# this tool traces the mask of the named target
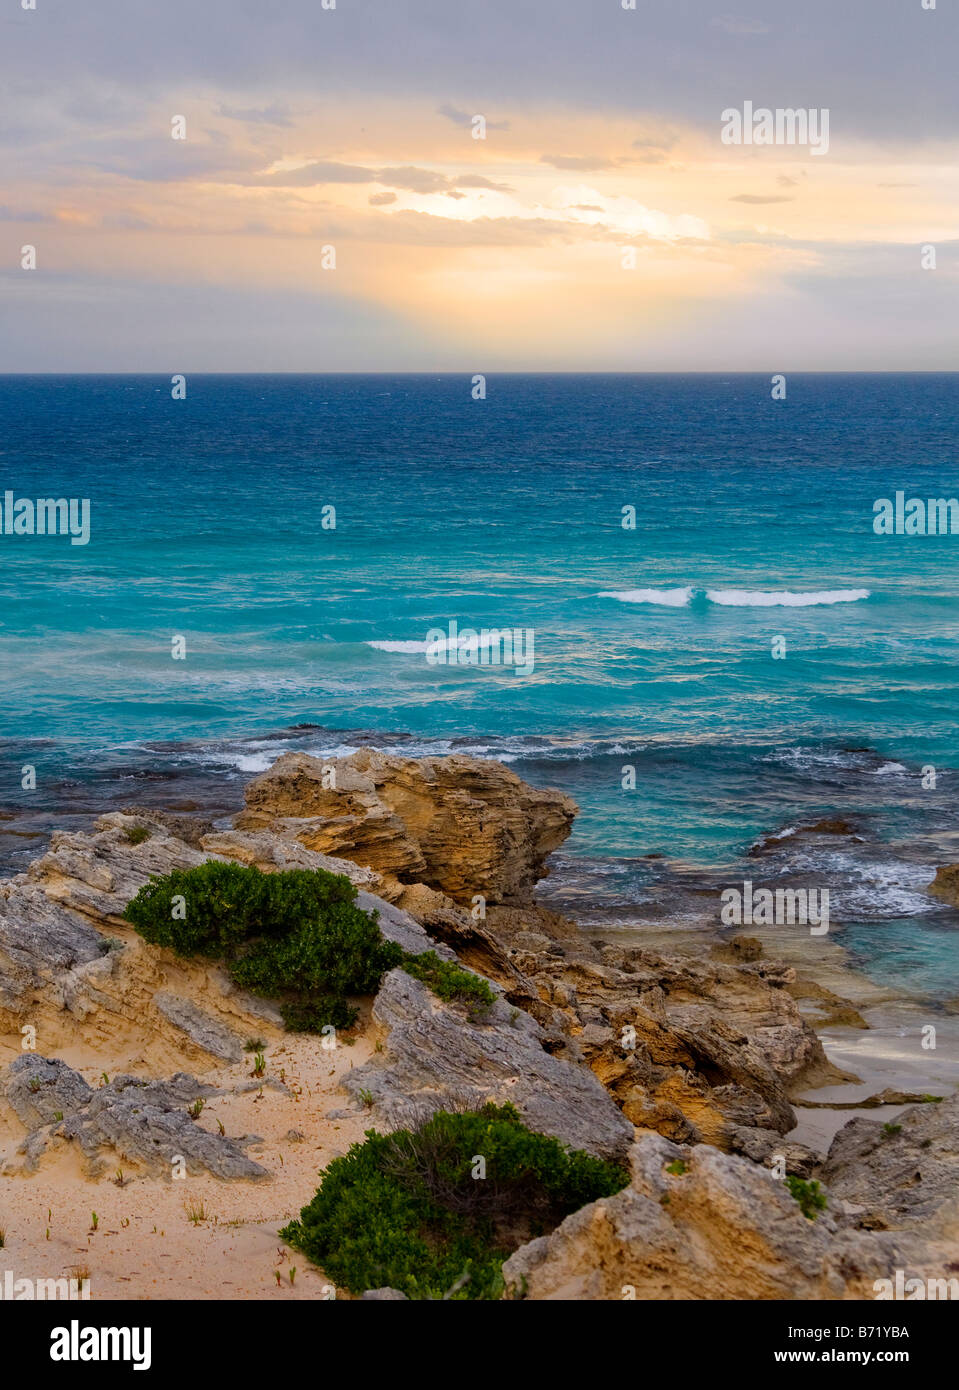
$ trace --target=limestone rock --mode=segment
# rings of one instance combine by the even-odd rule
[[[633,1129],[589,1069],[551,1056],[542,1046],[542,1029],[530,1016],[499,999],[484,1019],[472,1021],[462,1006],[444,1003],[426,986],[399,969],[386,975],[373,1007],[373,1021],[385,1030],[385,1051],[350,1073],[344,1085],[354,1098],[371,1103],[374,1118],[394,1129],[414,1124],[440,1109],[477,1107],[487,1102],[513,1104],[530,1128],[556,1137],[568,1146],[606,1157],[623,1157],[633,1137]]]
[[[858,1224],[874,1229],[897,1229],[930,1224],[954,1203],[959,1214],[959,1093],[944,1101],[911,1107],[886,1124],[859,1115],[842,1128],[834,1138],[821,1174],[831,1190],[856,1208]]]
[[[189,1104],[216,1092],[181,1072],[166,1081],[147,1081],[122,1074],[96,1090],[61,1060],[49,1060],[35,1054],[26,1054],[9,1065],[0,1082],[0,1090],[30,1134],[21,1147],[24,1171],[32,1171],[44,1151],[62,1141],[75,1141],[87,1159],[88,1172],[94,1177],[106,1168],[102,1150],[110,1149],[117,1158],[142,1165],[150,1175],[171,1177],[174,1158],[181,1156],[189,1173],[208,1172],[221,1179],[261,1179],[269,1176],[268,1171],[245,1155],[241,1141],[206,1132],[188,1112]]]
[[[927,891],[943,899],[953,906],[959,906],[959,863],[938,868],[934,879]]]
[[[458,755],[413,760],[364,748],[348,757],[323,761],[300,753],[286,754],[246,788],[246,810],[235,819],[238,830],[268,828],[295,838],[311,849],[352,860],[406,883],[424,883],[467,905],[477,893],[491,902],[528,901],[534,883],[545,875],[547,856],[567,838],[577,808],[573,800],[558,791],[533,789],[500,763]]]
[[[522,1246],[504,1265],[504,1276],[515,1297],[557,1300],[687,1299],[718,1300],[875,1298],[874,1281],[901,1267],[909,1276],[941,1276],[945,1247],[926,1245],[913,1236],[899,1237],[847,1229],[827,1210],[815,1220],[808,1220],[783,1184],[744,1158],[723,1154],[708,1146],[682,1148],[655,1134],[643,1138],[632,1150],[632,1183],[619,1194],[590,1204],[566,1219],[553,1233]]]

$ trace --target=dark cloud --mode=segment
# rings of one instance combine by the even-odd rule
[[[552,0],[549,5],[485,0],[481,8],[445,0],[342,0],[336,11],[323,11],[314,0],[244,0],[89,0],[84,4],[39,0],[46,11],[6,26],[0,65],[5,84],[60,93],[125,90],[148,101],[171,92],[216,93],[227,107],[261,111],[325,94],[368,94],[372,103],[402,97],[427,105],[460,126],[479,111],[498,129],[518,103],[526,113],[544,103],[634,116],[654,111],[660,120],[718,127],[721,111],[748,98],[768,106],[825,106],[831,108],[834,145],[848,134],[902,141],[955,131],[959,122],[959,89],[954,70],[959,38],[959,7],[941,0],[936,11],[923,11],[918,0],[809,0],[757,0],[717,17],[716,0],[672,0],[625,11],[612,0]]]
[[[789,195],[771,195],[749,194],[739,194],[731,197],[730,201],[754,205],[773,204],[794,201],[793,197]]]
[[[369,195],[368,203],[372,206],[385,206],[397,202],[397,195],[392,192],[380,192]]]
[[[448,103],[444,104],[437,108],[438,113],[444,116],[455,124],[465,128],[472,128],[475,116],[480,115],[485,117],[487,131],[507,130],[511,127],[509,121],[495,121],[488,118],[485,111],[477,111],[470,113],[459,109]]]
[[[43,222],[53,221],[49,214],[40,212],[14,208],[7,205],[0,205],[0,222],[34,223]]]

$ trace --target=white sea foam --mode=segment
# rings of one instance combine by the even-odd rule
[[[864,600],[870,597],[870,591],[866,589],[850,589],[797,592],[787,590],[779,591],[756,591],[733,589],[727,590],[711,589],[706,591],[707,597],[711,602],[721,606],[766,607],[780,606],[795,607],[826,605]]]
[[[364,644],[376,649],[389,652],[411,654],[426,654],[428,644],[424,641],[406,640],[383,640],[379,641],[368,641]]]
[[[499,641],[498,633],[478,633],[474,635],[461,635],[452,640],[439,638],[429,643],[418,640],[371,640],[363,643],[373,648],[389,652],[405,654],[424,654],[456,649],[465,650],[479,650],[491,647]]]
[[[613,598],[624,603],[642,603],[676,607],[683,607],[689,605],[694,591],[692,587],[685,587],[660,590],[652,589],[635,589],[616,591],[603,591],[597,596]]]

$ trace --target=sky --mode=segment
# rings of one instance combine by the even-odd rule
[[[634,0],[456,0],[277,0],[0,0],[0,372],[790,371],[959,370],[959,0]],[[724,143],[724,111],[757,108],[828,111],[828,146]]]

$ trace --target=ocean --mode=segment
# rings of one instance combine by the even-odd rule
[[[829,887],[833,936],[872,978],[938,1003],[959,998],[959,914],[926,893],[937,864],[959,861],[959,535],[876,535],[876,499],[958,495],[959,378],[954,374],[788,375],[786,400],[773,400],[768,375],[491,375],[478,401],[469,376],[188,376],[185,400],[173,400],[168,377],[0,377],[0,496],[89,499],[91,539],[0,533],[0,873],[21,870],[54,828],[86,825],[99,810],[147,802],[228,813],[240,803],[243,783],[288,747],[328,754],[370,744],[412,754],[461,751],[502,759],[533,784],[561,786],[582,811],[543,888],[544,900],[606,930],[649,923],[681,931],[719,916],[717,885],[756,881]],[[533,633],[534,667],[427,661],[427,631],[451,626]],[[803,829],[830,816],[848,822],[841,834]],[[24,766],[36,768],[36,789],[22,789]]]

